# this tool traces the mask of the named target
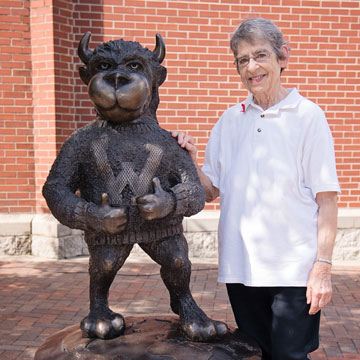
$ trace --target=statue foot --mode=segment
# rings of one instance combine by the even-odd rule
[[[213,341],[218,338],[224,337],[229,331],[228,326],[223,322],[210,319],[197,305],[193,299],[188,299],[185,303],[183,302],[181,306],[180,317],[181,329],[186,336],[188,338],[192,341],[201,342],[209,342]]]
[[[181,328],[186,337],[195,342],[211,342],[217,339],[225,336],[229,331],[229,329],[225,323],[220,321],[216,321],[209,318],[205,314],[205,317],[199,317],[183,324],[181,324]]]
[[[125,322],[124,317],[120,314],[112,312],[110,309],[94,312],[90,312],[88,316],[84,318],[81,322],[80,327],[82,331],[82,336],[86,338],[91,338],[112,339],[117,337],[123,334],[125,329]]]

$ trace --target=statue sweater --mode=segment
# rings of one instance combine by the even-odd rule
[[[153,119],[145,119],[140,122],[116,125],[99,119],[77,131],[65,142],[52,167],[43,189],[43,194],[52,213],[61,223],[72,228],[85,230],[85,239],[88,245],[141,243],[160,239],[182,233],[182,224],[183,216],[192,216],[203,208],[205,201],[205,192],[200,184],[195,167],[187,151],[179,147],[176,140]],[[135,201],[137,197],[153,192],[152,181],[154,177],[158,177],[163,190],[172,193],[175,201],[174,210],[164,218],[148,221],[143,219],[140,215]],[[102,219],[98,216],[102,193],[107,193],[112,207],[126,206],[128,220],[125,230],[118,234],[114,235],[101,231]]]

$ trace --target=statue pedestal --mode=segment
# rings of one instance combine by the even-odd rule
[[[139,316],[126,318],[127,327],[123,336],[110,340],[82,338],[80,329],[78,324],[67,328],[53,335],[37,350],[34,360],[162,360],[230,360],[241,359],[256,360],[261,359],[261,352],[256,344],[234,330],[223,339],[213,343],[205,343],[191,342],[182,337],[178,329],[178,318],[174,316]]]

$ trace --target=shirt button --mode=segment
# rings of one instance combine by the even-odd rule
[[[263,118],[266,116],[263,114],[260,115],[262,119]]]
[[[261,128],[258,128],[257,131],[258,132],[260,133],[262,130]]]

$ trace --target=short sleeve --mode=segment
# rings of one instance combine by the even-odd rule
[[[302,164],[304,172],[304,182],[306,187],[310,188],[315,199],[317,192],[335,191],[340,193],[340,187],[338,181],[336,170],[336,165],[334,147],[332,135],[323,111],[318,107],[313,114],[313,118],[305,139],[304,152]]]

